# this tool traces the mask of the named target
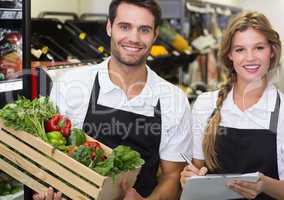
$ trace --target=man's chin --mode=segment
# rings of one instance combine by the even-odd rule
[[[138,67],[146,63],[146,60],[144,59],[120,59],[120,61],[121,63],[130,67]]]

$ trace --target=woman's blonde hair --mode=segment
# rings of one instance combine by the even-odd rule
[[[220,113],[223,102],[226,98],[236,80],[236,73],[234,69],[232,61],[229,59],[228,55],[231,50],[232,40],[234,36],[237,31],[244,31],[250,28],[259,31],[264,35],[271,46],[272,51],[273,55],[270,61],[270,70],[275,67],[278,66],[281,54],[281,44],[280,40],[279,35],[275,30],[273,30],[271,25],[267,18],[262,14],[258,12],[242,12],[231,20],[226,29],[224,33],[223,38],[219,52],[220,59],[222,63],[228,70],[228,79],[226,83],[220,88],[216,104],[216,108],[211,116],[208,121],[208,125],[205,131],[203,142],[203,150],[206,164],[210,171],[211,170],[217,169],[220,167],[218,163],[217,154],[215,148],[216,139],[217,131],[219,124],[221,120],[221,113]]]

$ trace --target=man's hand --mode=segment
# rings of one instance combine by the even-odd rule
[[[39,194],[39,193],[33,195],[33,200],[61,200],[62,193],[60,192],[58,192],[54,193],[53,188],[49,187],[51,188],[48,188],[47,195],[46,195],[42,193]]]
[[[124,200],[144,200],[146,199],[141,196],[141,194],[140,196],[134,188],[132,188],[129,186],[127,181],[123,180],[120,184],[121,184],[121,187],[125,195],[124,198]]]
[[[146,199],[142,197],[142,196],[138,194],[136,190],[133,188],[131,188],[127,190],[125,195],[124,200],[146,200]]]

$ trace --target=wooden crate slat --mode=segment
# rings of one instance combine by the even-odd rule
[[[100,190],[100,189],[89,183],[77,176],[67,169],[66,169],[57,163],[44,156],[30,147],[15,138],[7,133],[3,131],[1,131],[0,138],[1,141],[9,146],[10,146],[20,152],[25,152],[25,155],[45,168],[46,168],[51,171],[58,176],[75,186],[79,186],[82,191],[95,198],[96,198]]]
[[[14,151],[13,151],[4,145],[0,143],[0,154],[7,158],[9,160],[17,165],[26,171],[34,175],[34,176],[47,183],[51,186],[55,188],[64,193],[64,194],[72,199],[88,200],[91,199],[83,195],[78,191],[70,187],[60,180],[54,177],[47,172],[33,164],[33,163],[23,157]],[[39,192],[43,192],[41,191],[36,191]],[[2,134],[1,131],[0,134]]]
[[[66,167],[76,172],[80,171],[80,174],[87,179],[95,184],[99,186],[102,186],[104,181],[106,177],[94,172],[94,171],[86,166],[83,165],[77,161],[71,158],[67,155],[59,150],[55,150],[51,145],[32,135],[23,131],[16,131],[10,128],[5,127],[3,124],[2,120],[0,120],[0,127],[1,127],[8,132],[21,140],[26,142],[41,152],[50,157],[51,157]]]
[[[46,193],[48,189],[47,187],[37,181],[25,174],[23,172],[16,168],[12,165],[0,158],[0,169],[6,173],[10,176],[15,178],[16,179],[29,187],[35,191],[42,193]]]

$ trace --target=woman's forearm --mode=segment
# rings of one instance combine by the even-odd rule
[[[263,192],[270,196],[275,198],[278,199],[284,199],[284,181],[281,181],[265,176],[262,177],[263,185]]]

